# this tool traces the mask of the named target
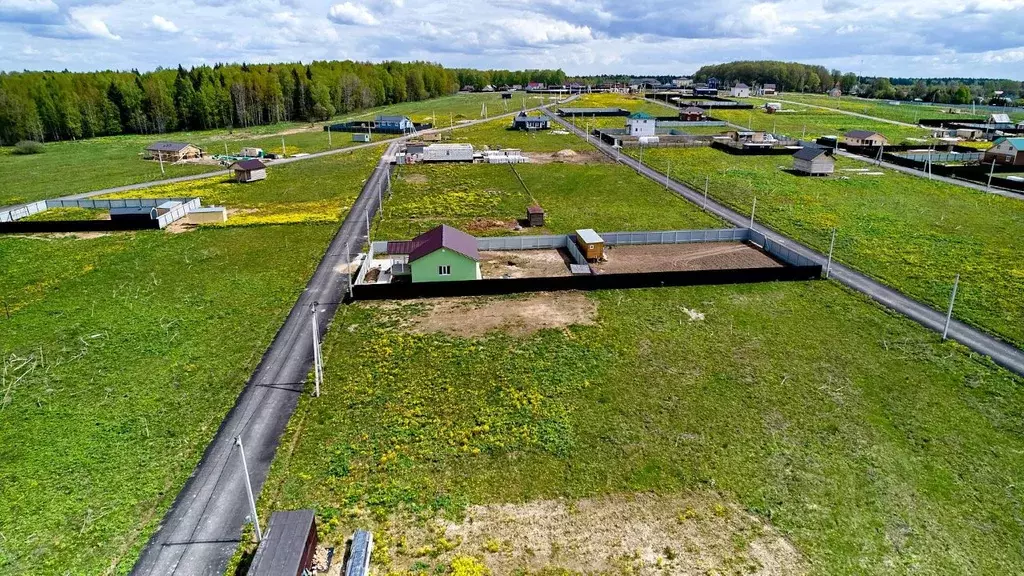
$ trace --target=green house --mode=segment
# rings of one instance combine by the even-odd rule
[[[394,255],[408,253],[412,282],[431,282],[477,280],[481,278],[476,238],[452,227],[443,224],[407,242],[389,242],[388,253]]]

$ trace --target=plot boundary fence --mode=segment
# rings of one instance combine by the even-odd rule
[[[82,232],[87,231],[116,231],[150,229],[162,229],[201,206],[200,198],[130,198],[128,199],[78,199],[72,200],[62,199],[37,201],[14,209],[0,212],[0,233]],[[154,208],[170,202],[177,204],[154,220],[123,221],[105,220],[76,220],[20,221],[25,218],[55,208],[78,208],[108,210],[117,208],[150,207]]]
[[[822,270],[821,265],[763,234],[748,228],[621,232],[599,232],[606,246],[731,242],[745,242],[757,247],[786,266],[728,269],[597,274],[518,278],[492,278],[462,281],[407,283],[364,283],[371,258],[367,258],[356,275],[352,295],[353,300],[369,300],[506,294],[542,291],[616,289],[713,284],[724,284],[778,281],[810,280],[820,278]],[[577,245],[575,234],[476,238],[479,251],[565,249],[576,264],[588,264]],[[387,241],[377,241],[370,244],[369,255],[386,252]]]

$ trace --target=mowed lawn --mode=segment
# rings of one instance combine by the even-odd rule
[[[648,101],[637,96],[613,93],[593,93],[583,95],[563,107],[569,110],[576,108],[619,108],[627,110],[632,113],[643,112],[655,117],[665,117],[674,116],[678,113],[668,106]],[[582,129],[609,128],[623,128],[626,118],[621,116],[611,117],[576,116],[569,115],[565,118]]]
[[[509,572],[520,568],[505,555],[524,546],[516,537],[515,511],[541,499],[566,498],[571,516],[577,498],[638,493],[724,499],[781,531],[816,575],[1006,574],[1023,572],[1020,478],[1024,475],[1024,425],[1019,408],[1024,398],[1024,381],[970,355],[957,343],[939,343],[934,334],[832,283],[822,281],[595,292],[577,296],[597,306],[592,325],[573,325],[516,336],[497,330],[479,337],[458,337],[407,328],[433,304],[351,305],[340,310],[325,343],[327,389],[322,397],[301,399],[261,497],[260,511],[316,508],[327,545],[341,545],[355,527],[374,529],[376,571],[442,572],[471,556]],[[705,557],[701,539],[688,549],[655,548],[643,537],[624,557],[606,559],[609,566],[629,566],[628,573],[670,573],[675,563]],[[444,526],[461,522],[468,505],[503,505],[505,524],[489,524],[495,538],[480,546],[445,533]],[[663,511],[679,525],[730,514],[726,506]],[[554,549],[561,534],[545,533],[531,553],[554,556],[558,565],[575,562],[573,549]],[[505,308],[530,305],[532,295],[464,302],[463,317],[475,318],[474,307],[487,302]],[[738,556],[749,554],[749,532],[704,534],[708,541],[731,540]],[[766,567],[746,560],[726,573],[743,573]],[[430,546],[418,547],[416,533],[429,533]]]
[[[392,197],[386,201],[382,218],[374,225],[374,239],[407,239],[443,223],[457,227],[476,235],[499,236],[503,235],[568,233],[581,228],[592,228],[602,231],[681,229],[724,227],[721,222],[622,165],[602,161],[585,164],[519,164],[514,169],[522,179],[521,183],[510,165],[464,164],[445,164],[401,166],[395,174]],[[513,231],[516,221],[525,218],[525,210],[533,201],[542,206],[546,213],[545,227]]]
[[[831,228],[838,228],[834,257],[937,309],[945,310],[955,275],[962,275],[954,316],[1024,346],[1024,253],[1017,248],[1014,238],[1024,231],[1024,202],[874,167],[870,167],[883,175],[874,176],[842,171],[846,169],[865,169],[866,164],[839,157],[834,177],[812,179],[795,176],[782,169],[791,167],[792,160],[784,156],[732,156],[711,148],[645,150],[644,162],[663,172],[670,161],[673,177],[701,191],[710,175],[710,195],[742,213],[748,213],[757,196],[757,220],[823,252],[828,252]]]
[[[210,196],[234,209],[243,204],[267,220],[246,222],[261,225],[203,226],[188,232],[147,231],[90,237],[0,237],[0,300],[0,375],[0,574],[126,574],[195,465],[308,280],[375,160],[368,150],[366,157],[342,155],[281,167],[261,186],[235,184],[225,192],[214,185]]]

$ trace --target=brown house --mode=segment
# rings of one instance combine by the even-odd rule
[[[706,113],[704,109],[695,106],[691,106],[681,110],[679,114],[680,121],[703,121],[706,117]]]
[[[152,144],[147,147],[144,152],[145,159],[162,160],[168,162],[177,162],[183,160],[201,158],[203,154],[202,150],[191,144],[187,143],[164,141],[159,141]]]
[[[857,146],[873,146],[875,147],[889,144],[885,136],[875,132],[863,130],[852,130],[845,133],[843,137],[843,142],[848,145]]]

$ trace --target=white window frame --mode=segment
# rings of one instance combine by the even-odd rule
[[[451,276],[451,265],[438,265],[438,276]]]

